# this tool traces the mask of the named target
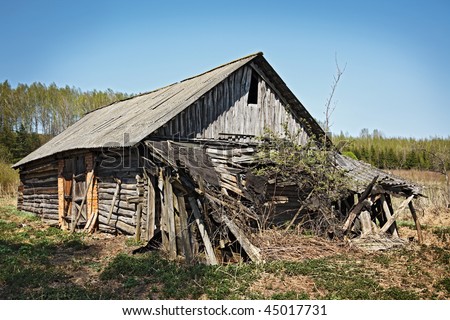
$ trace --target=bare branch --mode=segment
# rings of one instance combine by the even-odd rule
[[[339,65],[337,57],[337,52],[335,55],[336,74],[333,77],[333,82],[331,86],[331,91],[329,96],[325,104],[325,131],[327,132],[330,130],[331,124],[330,122],[331,116],[336,108],[337,102],[333,102],[333,98],[337,88],[339,82],[347,66],[347,63],[345,63],[343,70]]]

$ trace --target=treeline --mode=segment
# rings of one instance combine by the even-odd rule
[[[39,82],[28,84],[19,84],[14,88],[5,80],[0,86],[0,162],[7,163],[13,163],[19,160],[79,119],[86,113],[92,110],[119,100],[129,97],[129,95],[108,90],[104,91],[82,91],[78,88],[66,86],[60,88],[53,83],[48,86]],[[342,133],[338,135],[333,135],[334,144],[344,153],[383,169],[418,169],[439,171],[450,168],[450,136],[446,138],[415,139],[401,138],[386,138],[378,129],[371,132],[367,129],[363,129],[358,137],[351,137]]]
[[[450,170],[450,136],[446,138],[440,138],[438,137],[426,139],[400,138],[386,138],[379,130],[375,130],[371,134],[367,129],[363,129],[359,137],[350,137],[343,134],[333,136],[334,144],[345,154],[364,161],[382,169],[413,169],[439,171]]]
[[[0,160],[7,163],[11,163],[17,161],[72,124],[86,113],[97,108],[128,97],[127,94],[115,92],[109,89],[105,91],[82,91],[78,88],[66,86],[60,88],[53,83],[48,86],[39,82],[29,84],[18,84],[14,89],[7,80],[0,84]]]

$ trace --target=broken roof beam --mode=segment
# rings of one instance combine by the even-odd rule
[[[375,176],[370,184],[368,185],[356,204],[350,212],[348,217],[343,227],[343,231],[346,232],[349,230],[355,219],[367,203],[366,201],[365,201],[370,194],[379,176]]]

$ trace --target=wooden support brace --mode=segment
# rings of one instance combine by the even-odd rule
[[[212,245],[201,218],[201,214],[194,198],[193,197],[189,197],[189,202],[193,211],[194,216],[201,236],[204,244],[207,258],[207,262],[211,265],[217,265],[218,263]]]
[[[411,212],[413,219],[415,223],[418,236],[418,241],[419,243],[423,243],[423,238],[421,230],[421,226],[418,218],[412,201],[408,203],[409,208]]]
[[[239,243],[253,262],[260,262],[262,261],[262,257],[260,251],[260,249],[254,246],[245,235],[244,231],[240,228],[231,220],[226,216],[222,214],[221,220],[226,224],[229,229],[234,235]]]
[[[148,176],[144,169],[144,172],[147,177],[148,190],[147,199],[147,209],[146,226],[147,240],[149,241],[154,237],[155,221],[155,191],[152,177]]]
[[[143,206],[140,202],[136,207],[136,231],[135,233],[136,241],[139,242],[141,238],[141,219]]]
[[[412,200],[414,197],[414,195],[412,195],[409,197],[404,201],[403,202],[394,214],[390,217],[382,228],[381,227],[380,234],[381,234],[385,233],[390,227],[397,218],[398,216],[406,207]]]
[[[384,194],[382,194],[381,197],[381,199],[383,210],[386,216],[386,219],[389,220],[392,216],[392,214],[389,208],[389,206],[386,200],[386,198]],[[399,237],[396,224],[395,225],[395,221],[393,224],[393,228],[390,228],[391,231],[392,229],[392,234],[394,238],[398,238]]]
[[[64,195],[65,193],[64,187],[65,181],[63,175],[64,165],[64,161],[65,160],[61,159],[58,162],[58,177],[57,181],[58,185],[58,210],[59,224],[62,230],[67,230],[68,228],[67,223],[65,219],[65,214],[66,212]]]
[[[177,255],[176,239],[175,226],[174,207],[173,203],[174,203],[172,186],[170,182],[170,176],[166,174],[164,186],[165,194],[165,199],[164,203],[166,207],[167,221],[168,225],[169,241],[169,256],[171,259],[175,259]]]
[[[162,245],[165,251],[169,251],[169,241],[167,235],[168,230],[167,213],[167,207],[165,204],[166,200],[167,201],[165,193],[164,183],[163,170],[159,168],[158,181],[158,187],[160,195],[161,203],[160,208],[161,212],[160,217],[160,227],[162,239]]]
[[[73,173],[72,178],[72,186],[71,195],[72,199],[71,204],[71,230],[73,230],[76,228],[72,225],[75,223],[76,215],[76,206],[73,204],[75,203],[74,200],[76,185],[75,175]]]
[[[189,235],[188,222],[188,216],[186,211],[186,207],[185,200],[183,196],[178,196],[178,203],[180,218],[181,231],[181,235],[183,246],[185,257],[187,263],[191,263],[193,261],[192,248]]]
[[[109,224],[111,219],[112,213],[114,209],[116,200],[117,197],[120,189],[121,181],[122,180],[116,179],[116,183],[117,183],[114,194],[113,199],[112,199],[110,208],[108,213],[107,224]]]

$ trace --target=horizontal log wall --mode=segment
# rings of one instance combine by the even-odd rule
[[[136,175],[142,176],[142,169],[139,164],[139,155],[136,149],[125,148],[109,151],[104,151],[98,156],[99,164],[96,170],[97,177],[98,197],[98,222],[99,230],[111,233],[118,233],[134,235],[136,231],[136,204],[128,202],[127,199],[132,196],[137,196],[137,182]],[[116,195],[116,189],[119,182],[119,187]]]
[[[249,142],[264,134],[264,129],[268,128],[281,135],[285,134],[283,124],[287,125],[289,132],[294,133],[300,132],[297,139],[299,144],[304,144],[308,137],[302,127],[286,109],[284,104],[267,83],[258,77],[258,104],[248,104],[248,97],[253,69],[248,65],[236,71],[192,105],[172,119],[164,126],[156,131],[155,135],[160,136],[173,137],[217,139],[222,137],[218,134],[223,133],[255,136],[248,138]]]
[[[58,165],[57,161],[50,161],[48,164],[42,161],[32,165],[28,165],[21,169],[20,174],[20,180],[21,184],[19,190],[18,209],[36,214],[47,222],[54,224],[58,224]]]

